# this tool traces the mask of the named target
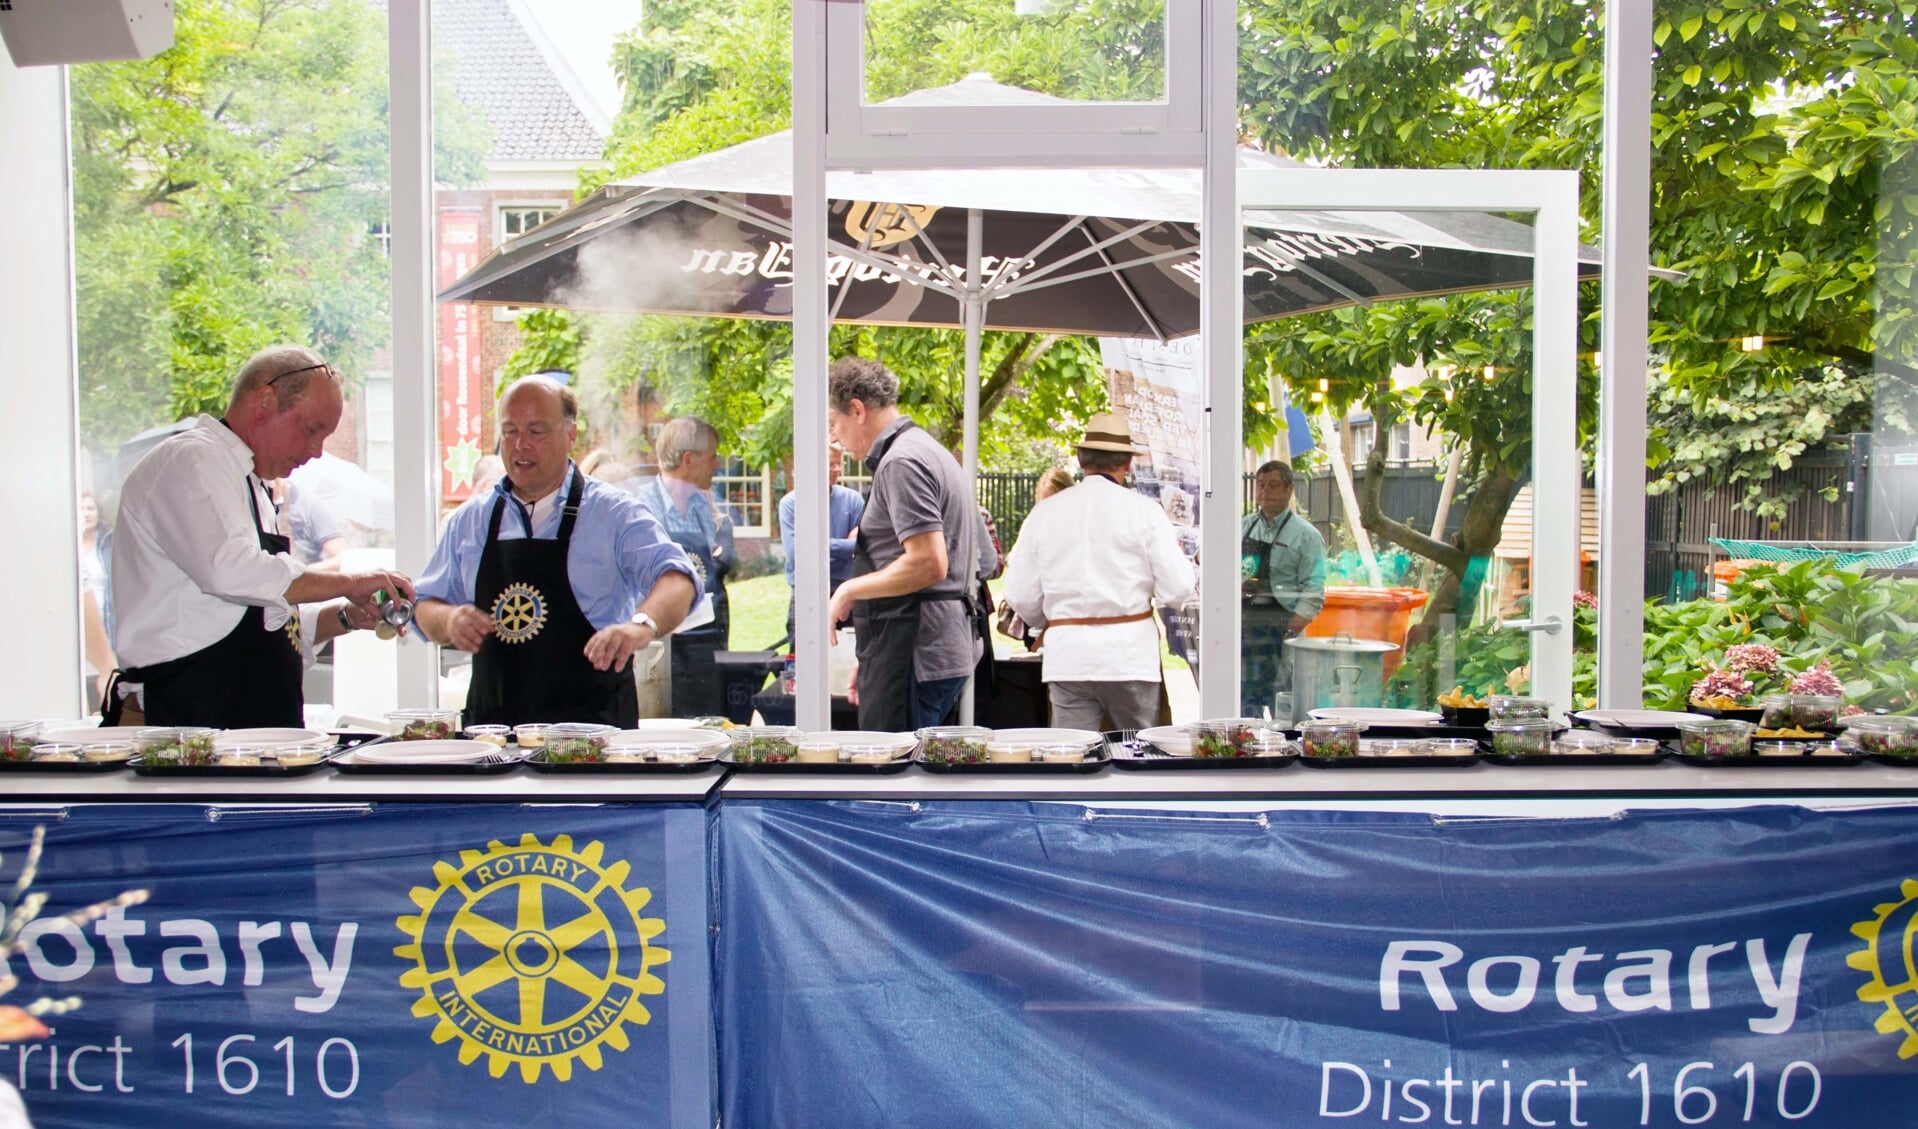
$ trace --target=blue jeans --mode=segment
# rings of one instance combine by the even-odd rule
[[[924,681],[913,680],[912,728],[916,729],[944,724],[944,719],[960,698],[969,676]]]

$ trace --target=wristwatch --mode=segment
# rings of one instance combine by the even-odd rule
[[[346,614],[343,606],[336,607],[336,615],[339,623],[343,631],[348,632],[354,631],[355,629]]]
[[[648,613],[641,611],[633,616],[631,622],[644,626],[650,629],[656,639],[661,637],[662,633],[656,620]]]

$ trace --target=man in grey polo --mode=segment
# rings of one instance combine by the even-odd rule
[[[858,528],[851,577],[833,593],[829,614],[834,625],[850,620],[855,628],[857,661],[854,690],[862,730],[903,731],[939,724],[958,699],[981,654],[981,640],[974,628],[970,591],[977,560],[975,503],[957,462],[937,441],[897,409],[898,379],[878,361],[848,357],[835,362],[829,373],[830,422],[834,439],[854,457],[864,460],[873,478]]]

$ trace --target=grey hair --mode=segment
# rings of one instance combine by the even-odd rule
[[[502,391],[497,403],[501,408],[512,394],[523,387],[539,387],[559,397],[564,421],[569,424],[577,423],[578,414],[578,398],[569,387],[549,377],[533,375],[516,380]]]
[[[1288,462],[1277,460],[1271,460],[1260,465],[1255,472],[1254,481],[1268,474],[1277,474],[1280,478],[1282,484],[1289,489],[1293,487],[1295,478],[1293,468]]]
[[[323,358],[314,350],[302,346],[283,344],[266,347],[253,354],[242,366],[235,380],[228,406],[228,413],[235,411],[243,398],[262,386],[270,384],[275,395],[275,406],[278,411],[289,410],[314,379],[330,379]]]
[[[690,452],[702,453],[717,450],[719,434],[712,425],[697,417],[683,416],[663,424],[654,443],[655,452],[662,470],[677,470],[683,455]]]
[[[898,379],[884,364],[876,360],[857,357],[843,357],[832,364],[829,370],[829,401],[833,410],[843,413],[849,411],[852,400],[861,401],[869,411],[894,406],[898,401]]]

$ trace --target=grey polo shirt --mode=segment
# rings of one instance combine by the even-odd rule
[[[882,569],[903,556],[903,540],[925,532],[940,531],[946,540],[948,563],[946,580],[928,587],[925,592],[966,592],[979,561],[975,543],[976,511],[958,462],[926,432],[903,415],[877,437],[872,448],[879,458],[859,527],[875,569]],[[919,682],[970,675],[982,652],[961,600],[934,600],[921,603],[921,625],[914,657],[914,677]]]

